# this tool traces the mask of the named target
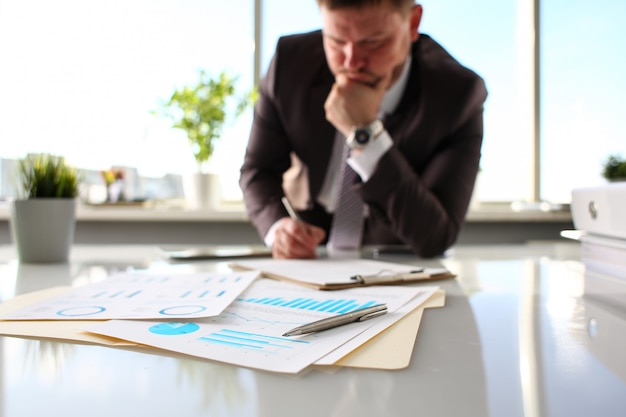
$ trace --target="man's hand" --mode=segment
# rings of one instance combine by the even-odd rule
[[[281,259],[292,258],[297,258],[308,259],[317,257],[316,248],[325,238],[325,231],[319,227],[299,221],[295,221],[288,217],[280,219],[276,229],[274,242],[272,248],[272,252],[273,258]]]
[[[378,113],[384,94],[388,87],[391,78],[391,74],[380,78],[373,84],[369,84],[350,77],[349,73],[343,72],[336,75],[335,82],[327,99],[324,106],[327,120],[331,122],[344,136],[348,137],[354,126],[363,126],[373,121],[378,117]]]

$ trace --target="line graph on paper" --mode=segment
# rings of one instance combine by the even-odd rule
[[[268,354],[281,354],[284,349],[293,349],[294,347],[307,345],[311,343],[310,341],[295,339],[290,339],[283,337],[279,337],[224,328],[213,332],[205,336],[199,338],[197,341],[220,346],[246,350],[247,351],[251,350]]]

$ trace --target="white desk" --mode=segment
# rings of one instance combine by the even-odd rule
[[[446,307],[425,311],[410,368],[398,372],[343,368],[334,373],[316,370],[297,376],[283,376],[178,356],[96,346],[0,336],[0,417],[65,416],[268,416],[364,417],[375,416],[527,416],[623,416],[626,412],[626,312],[583,298],[583,271],[577,243],[566,243],[488,247],[457,247],[441,262],[459,277],[440,284],[446,291]],[[172,266],[159,259],[152,247],[142,246],[74,247],[70,265],[18,265],[11,246],[0,247],[0,301],[22,293],[59,285],[79,285],[105,278],[108,273],[129,268],[208,270],[225,268],[225,264],[208,262]],[[406,263],[414,261],[409,257],[395,256],[384,259]]]

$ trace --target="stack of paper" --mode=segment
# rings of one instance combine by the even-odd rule
[[[585,267],[584,290],[585,294],[617,305],[621,308],[626,308],[626,240],[593,235],[594,234],[582,234],[580,238],[581,244],[581,259]]]
[[[581,240],[581,259],[585,266],[585,294],[604,299],[611,302],[617,302],[622,308],[626,306],[626,218],[623,214],[626,210],[626,182],[616,182],[596,186],[579,188],[572,190],[571,212],[574,225],[577,230],[563,232],[565,237]]]
[[[626,239],[622,239],[599,236],[591,234],[582,234],[580,238],[581,242],[581,259],[588,269],[621,278],[626,282]]]
[[[20,300],[0,306],[0,333],[6,334],[79,340],[108,345],[121,344],[138,344],[247,367],[277,372],[296,373],[313,364],[382,367],[392,368],[407,366],[423,308],[442,304],[443,298],[433,298],[438,287],[392,286],[363,287],[334,291],[319,291],[300,285],[258,277],[258,270],[228,274],[161,275],[132,273],[116,275],[100,283],[75,289],[50,290],[40,294],[28,295]],[[283,337],[283,333],[296,326],[370,305],[385,303],[389,313],[377,318],[297,337]],[[408,354],[401,363],[371,364],[371,356],[362,352],[380,350],[386,340],[407,339]]]

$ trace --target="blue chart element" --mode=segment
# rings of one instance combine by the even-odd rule
[[[78,307],[73,307],[64,309],[57,312],[58,316],[70,317],[74,317],[87,316],[98,314],[106,310],[106,308],[99,306],[82,306]]]
[[[220,331],[211,333],[210,335],[199,338],[198,340],[224,346],[232,347],[265,352],[274,354],[283,349],[292,349],[295,344],[309,344],[310,342],[298,339],[291,339],[264,335],[225,329],[221,329]]]
[[[168,307],[163,309],[159,311],[159,314],[170,316],[181,316],[194,314],[199,313],[207,309],[205,306],[195,305],[185,305],[181,306]]]
[[[141,293],[142,292],[141,290],[137,290],[127,295],[127,291],[122,290],[111,293],[111,291],[105,290],[92,295],[92,298],[100,298],[104,297],[109,298],[117,298],[122,297],[131,298]]]
[[[192,323],[179,323],[173,322],[171,323],[163,323],[152,326],[149,329],[150,332],[155,334],[162,335],[171,336],[187,334],[192,333],[196,331],[200,328],[198,324]]]
[[[360,304],[356,300],[333,299],[323,300],[307,298],[298,298],[290,300],[286,300],[280,297],[266,297],[262,298],[257,298],[239,299],[238,301],[250,303],[260,304],[315,311],[320,311],[336,313],[344,313],[378,304],[376,301],[370,301]]]
[[[204,290],[197,294],[195,294],[199,291],[195,290],[187,290],[181,294],[179,298],[203,298],[211,294],[211,290]],[[226,290],[222,290],[214,296],[219,297],[220,297],[227,293],[227,291]]]

